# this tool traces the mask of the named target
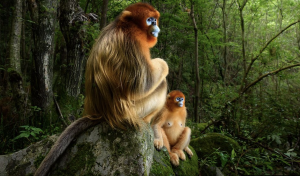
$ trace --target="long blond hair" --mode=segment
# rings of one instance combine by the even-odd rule
[[[85,78],[85,86],[86,96],[84,109],[87,116],[95,119],[104,118],[109,123],[111,127],[125,129],[125,125],[128,123],[136,127],[140,127],[141,117],[138,117],[134,109],[136,99],[135,95],[139,95],[141,90],[147,89],[147,83],[152,82],[152,78],[150,72],[150,67],[146,57],[142,50],[140,42],[135,38],[134,33],[130,30],[125,30],[120,19],[121,16],[108,26],[104,28],[92,49],[87,62]],[[129,29],[127,25],[125,29]]]

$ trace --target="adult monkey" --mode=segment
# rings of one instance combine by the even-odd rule
[[[85,86],[86,96],[84,109],[86,116],[77,120],[73,123],[63,132],[37,170],[34,176],[45,176],[59,156],[63,153],[72,140],[82,132],[90,127],[99,123],[103,119],[107,121],[112,128],[126,129],[128,125],[138,128],[142,127],[142,119],[147,122],[151,121],[152,117],[159,113],[164,105],[167,89],[166,77],[168,73],[168,65],[163,59],[151,59],[150,53],[150,49],[156,44],[159,31],[158,22],[160,15],[151,5],[143,3],[137,3],[128,7],[110,24],[104,28],[92,49],[87,64],[85,78]]]

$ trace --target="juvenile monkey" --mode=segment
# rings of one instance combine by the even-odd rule
[[[166,77],[168,73],[168,65],[164,60],[157,58],[152,60],[150,54],[150,49],[156,44],[158,35],[160,31],[158,25],[160,14],[151,5],[143,3],[136,3],[128,7],[110,24],[102,30],[91,51],[87,62],[85,78],[85,89],[86,93],[84,109],[85,117],[79,119],[71,124],[61,135],[54,145],[37,170],[34,176],[45,176],[57,159],[65,150],[73,139],[82,132],[104,120],[113,128],[125,129],[129,126],[133,126],[137,128],[142,128],[142,119],[147,122],[151,121],[152,117],[156,115],[164,106],[167,89]]]
[[[185,96],[181,91],[175,90],[170,92],[167,96],[167,98],[164,109],[162,110],[162,114],[154,119],[152,126],[154,133],[154,144],[156,148],[160,150],[164,146],[166,147],[169,153],[171,162],[173,165],[178,166],[179,164],[179,158],[185,161],[186,157],[183,151],[184,149],[191,158],[193,155],[192,151],[188,147],[190,140],[191,132],[190,128],[185,126],[186,121],[187,113],[185,105]]]

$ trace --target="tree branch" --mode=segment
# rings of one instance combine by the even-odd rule
[[[259,54],[252,59],[251,60],[251,61],[246,71],[245,78],[246,78],[253,64],[258,58],[262,53],[268,46],[273,40],[274,40],[282,33],[292,26],[300,22],[300,18],[299,20],[292,23],[283,29],[278,33],[271,39],[266,43],[264,47],[260,50]]]
[[[240,136],[236,136],[239,138],[245,141],[247,141],[251,142],[251,143],[259,146],[274,153],[276,153],[286,158],[290,158],[290,157],[280,152],[273,149],[258,142],[252,141],[254,140],[248,139],[247,138]]]
[[[54,96],[53,97],[54,101],[60,116],[60,117],[62,121],[66,128],[68,125],[67,123],[66,123],[62,114],[59,106]]]
[[[276,74],[284,70],[295,67],[300,66],[300,63],[298,63],[293,65],[292,65],[281,68],[271,72],[267,73],[263,75],[262,75],[256,79],[256,80],[249,84],[240,92],[239,96],[232,100],[230,103],[233,103],[241,97],[241,95],[242,95],[251,87],[255,85],[264,78],[268,76]]]

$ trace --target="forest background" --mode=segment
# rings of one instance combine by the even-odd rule
[[[199,123],[206,123],[207,127],[201,131],[201,135],[211,131],[220,132],[237,140],[243,150],[227,153],[216,149],[213,155],[199,159],[200,167],[217,164],[217,158],[221,158],[223,168],[227,167],[234,174],[270,174],[295,172],[299,167],[299,150],[300,130],[299,126],[300,104],[300,76],[299,72],[300,60],[300,0],[163,0],[143,1],[153,5],[161,14],[159,25],[161,29],[157,44],[151,51],[153,58],[158,57],[165,59],[171,69],[168,78],[169,90],[181,90],[186,96],[186,104],[188,111],[188,126],[195,127]],[[128,5],[137,2],[132,0],[1,0],[0,5],[0,137],[0,154],[7,154],[23,148],[49,135],[61,132],[66,126],[82,115],[84,95],[84,78],[85,64],[92,46],[102,28],[110,22]]]

